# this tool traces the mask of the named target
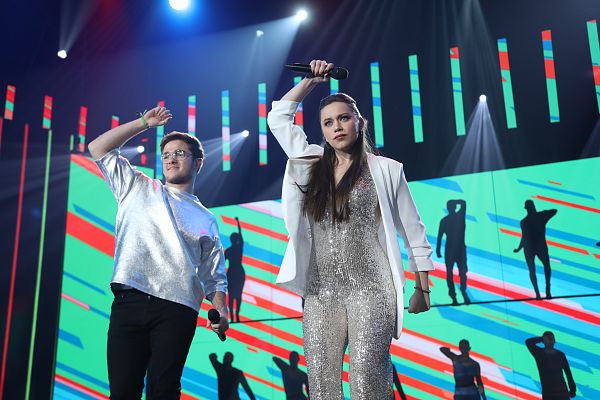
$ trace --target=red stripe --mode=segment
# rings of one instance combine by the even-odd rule
[[[223,154],[223,161],[230,161],[231,157],[230,154]]]
[[[266,105],[267,104],[259,104],[258,107],[258,115],[261,117],[265,117],[267,116]]]
[[[254,258],[247,256],[243,256],[242,261],[245,264],[254,267],[258,268],[267,272],[269,272],[273,274],[278,274],[280,268],[274,265]]]
[[[440,347],[448,347],[453,350],[459,351],[458,347],[450,343],[422,334],[418,332],[407,329],[403,326],[403,331],[411,335],[434,343]],[[488,356],[475,352],[471,351],[470,354],[475,357],[495,364],[501,367],[507,369],[511,369],[499,364],[492,358]]]
[[[295,117],[295,124],[299,125],[303,125],[303,112],[296,112]]]
[[[284,388],[275,384],[271,382],[254,375],[244,371],[244,375],[253,380],[258,382],[275,389],[280,390],[278,391],[284,392]]]
[[[66,233],[71,236],[83,242],[93,248],[113,258],[115,245],[113,235],[95,226],[71,212],[67,212],[67,216]]]
[[[97,176],[103,179],[104,178],[98,167],[95,162],[86,157],[82,155],[71,155],[71,162],[72,162],[87,170]]]
[[[79,135],[85,136],[86,134],[87,114],[88,109],[84,106],[80,106],[79,126]]]
[[[546,75],[546,78],[552,79],[556,79],[555,73],[554,60],[552,59],[544,59]]]
[[[562,183],[555,181],[548,180],[547,182],[554,185],[562,186]]]
[[[72,302],[72,303],[85,309],[89,311],[91,308],[90,306],[86,304],[81,301],[76,299],[71,296],[70,296],[65,293],[61,293],[61,297],[68,301]]]
[[[27,152],[29,125],[25,123],[24,130],[24,140],[23,144],[22,157],[20,181],[20,186],[18,200],[17,219],[16,223],[15,238],[11,271],[9,291],[7,312],[2,360],[2,363],[0,375],[0,398],[2,398],[5,378],[7,356],[8,350],[14,294],[19,245],[19,240],[22,216],[26,165],[27,157]]]
[[[451,55],[450,53],[450,58],[453,59],[459,59],[459,49],[458,47],[454,47],[450,49]]]
[[[503,52],[499,52],[500,69],[505,70],[510,70],[509,60],[508,56],[508,52],[501,51]]]
[[[586,206],[574,203],[564,201],[544,196],[537,195],[531,197],[536,198],[545,201],[563,205],[566,206],[575,208],[596,213],[600,213],[600,209]]]
[[[59,382],[77,390],[90,396],[94,397],[98,399],[107,399],[109,397],[95,390],[85,386],[81,384],[70,379],[58,374],[55,374],[55,379]]]
[[[192,395],[187,394],[182,391],[181,394],[180,400],[199,400],[202,398],[192,396]]]
[[[544,30],[546,31],[542,31],[542,39],[545,40],[550,41],[552,40],[551,31],[552,30]]]
[[[7,87],[6,100],[11,103],[14,103],[15,99],[16,91],[16,87],[11,85],[8,85]]]
[[[271,237],[271,238],[286,242],[288,241],[287,235],[264,228],[257,225],[252,224],[245,222],[240,221],[240,225],[244,230],[248,230]],[[237,221],[233,218],[222,215],[221,218],[223,222],[229,225],[237,226]]]
[[[571,308],[552,301],[525,300],[529,305],[557,312],[563,315],[596,325],[600,325],[600,317],[596,315],[580,310]],[[492,285],[475,279],[471,277],[469,280],[471,287],[486,291],[500,296],[512,299],[523,299],[523,294],[505,287],[497,287]],[[446,279],[446,272],[440,269],[435,270],[430,272],[431,275],[442,279]],[[455,283],[459,283],[459,279],[458,276],[454,276]]]
[[[600,66],[593,66],[593,72],[594,80],[596,85],[600,85]]]
[[[600,259],[600,254],[595,254],[594,252],[594,257]]]
[[[188,109],[188,117],[196,117],[196,106],[189,106]]]
[[[546,241],[547,244],[552,246],[557,247],[574,252],[586,255],[590,255],[590,254],[587,250],[567,245],[558,242],[547,240]],[[508,230],[504,228],[500,228],[500,231],[503,233],[518,237],[519,237],[523,236],[519,233],[514,231]]]

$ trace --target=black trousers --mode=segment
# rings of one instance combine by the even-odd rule
[[[147,400],[179,399],[181,392],[180,382],[183,369],[195,331],[198,312],[186,306],[154,297],[134,289],[117,291],[111,309],[110,323],[108,332],[107,355],[110,392],[110,399],[117,400],[141,399],[144,386],[144,378],[147,374]]]

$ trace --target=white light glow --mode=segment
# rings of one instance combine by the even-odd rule
[[[486,95],[482,94],[481,96],[480,94],[479,101],[482,102],[486,102],[487,98]]]
[[[242,137],[248,137],[250,133],[248,130],[243,130],[241,133]]]
[[[66,59],[67,58],[67,54],[66,50],[62,49],[64,50],[60,50],[57,52],[57,56],[62,59]]]
[[[179,11],[183,11],[189,8],[190,4],[190,0],[169,0],[169,4],[174,10]]]
[[[137,152],[141,154],[142,153],[145,151],[145,147],[141,145],[139,146],[137,146]]]
[[[298,21],[303,21],[307,19],[308,17],[308,13],[306,10],[302,9],[296,13],[296,17]]]
[[[256,30],[256,36],[260,38],[261,37],[265,34],[264,33],[262,30]]]

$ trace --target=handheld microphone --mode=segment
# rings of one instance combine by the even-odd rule
[[[221,319],[220,313],[215,309],[210,309],[208,312],[208,317],[209,321],[213,324],[218,324],[220,321],[220,317]],[[218,336],[221,341],[225,341],[226,337],[225,333],[217,333]]]
[[[348,78],[349,72],[347,69],[340,67],[335,67],[330,71],[328,73],[330,77],[337,80],[340,80]],[[311,74],[311,66],[307,64],[294,63],[292,64],[286,64],[285,67],[286,68],[293,71],[307,74]]]

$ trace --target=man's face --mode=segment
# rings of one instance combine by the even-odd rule
[[[163,149],[163,172],[166,183],[179,184],[184,184],[193,181],[197,172],[202,165],[202,159],[194,159],[187,143],[181,140],[172,140],[165,145]]]

